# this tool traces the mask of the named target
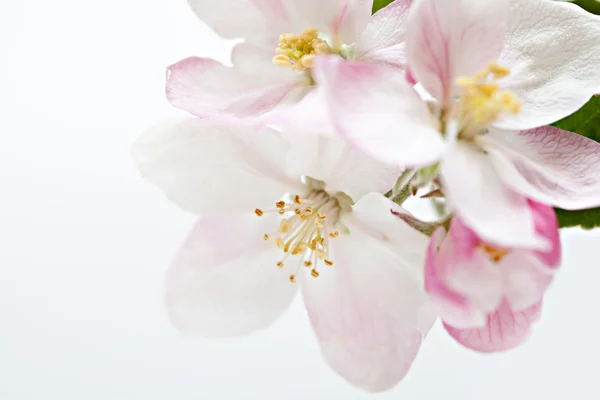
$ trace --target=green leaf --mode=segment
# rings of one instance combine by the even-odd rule
[[[579,110],[573,114],[553,124],[556,127],[582,135],[598,142],[600,142],[600,96],[595,96]]]
[[[574,227],[578,226],[583,229],[592,229],[600,227],[600,208],[596,208],[583,210],[570,211],[557,208],[555,210],[559,223],[559,227],[563,228],[568,227]]]
[[[576,4],[583,8],[589,12],[599,15],[600,15],[600,1],[598,0],[575,0],[577,1],[572,1],[572,3]]]
[[[374,0],[373,5],[372,13],[374,14],[375,13],[381,9],[385,7],[389,4],[393,2],[395,0]]]

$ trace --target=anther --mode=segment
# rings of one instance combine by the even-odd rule
[[[295,275],[291,274],[293,275],[290,275],[289,279],[291,283],[295,283],[296,282]]]
[[[313,212],[313,208],[309,206],[307,206],[304,211],[305,211],[306,214],[311,215]]]
[[[277,66],[286,67],[288,67],[292,65],[291,59],[287,56],[282,54],[279,54],[272,59],[272,63]]]
[[[334,262],[333,264],[333,261],[326,259],[325,258],[324,263],[328,266],[333,266]]]
[[[489,65],[489,71],[493,74],[494,74],[496,78],[503,78],[509,75],[510,73],[510,69],[501,65],[496,63],[493,63]]]
[[[282,261],[278,261],[276,265],[278,266],[276,267],[282,268],[284,267],[284,263]]]
[[[279,237],[275,239],[276,246],[281,249],[284,249],[285,245],[285,244],[282,238]]]
[[[299,195],[295,195],[294,198],[294,203],[298,204],[302,204],[302,201]]]
[[[270,240],[269,239],[269,235],[268,234],[264,234],[263,239],[266,241]]]
[[[261,216],[263,216],[264,212],[260,209],[256,208],[255,210],[255,214],[260,217]]]
[[[339,232],[338,231],[334,231],[334,232],[329,233],[329,237],[331,238],[335,238],[335,237],[339,236]]]
[[[317,218],[321,220],[325,220],[326,218],[326,216],[325,215],[317,214]]]
[[[305,67],[308,68],[312,68],[314,64],[315,58],[316,60],[316,55],[314,54],[307,54],[309,55],[304,55],[300,60]]]
[[[284,215],[285,214],[285,210],[283,209],[281,209],[277,212],[281,215]]]
[[[314,27],[311,27],[304,29],[301,34],[301,38],[307,41],[310,41],[316,39],[318,35],[318,28]]]
[[[294,213],[297,215],[301,215],[302,212],[301,209],[297,208],[294,210]]]
[[[317,278],[319,277],[319,274],[317,270],[316,269],[312,269],[311,272],[312,277]]]
[[[304,261],[304,266],[307,267],[311,267],[312,265],[312,261],[308,260],[306,261]]]
[[[284,201],[280,201],[276,203],[276,207],[280,209],[281,209],[285,208],[286,204]]]
[[[292,223],[285,219],[280,222],[280,226],[279,231],[282,233],[287,233],[291,231],[292,227]]]

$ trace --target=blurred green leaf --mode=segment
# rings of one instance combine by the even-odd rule
[[[374,14],[374,13],[383,8],[394,1],[395,0],[374,0],[373,5],[372,13]]]

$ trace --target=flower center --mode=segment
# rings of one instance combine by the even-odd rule
[[[289,33],[281,34],[279,40],[279,47],[275,50],[277,55],[272,60],[273,64],[278,66],[291,68],[296,71],[300,72],[312,67],[316,56],[320,54],[331,54],[333,51],[327,42],[318,37],[318,29],[314,27],[310,27],[303,30],[300,35]]]
[[[487,255],[489,259],[497,263],[501,261],[510,251],[505,249],[495,247],[485,243],[480,243],[477,247],[483,251]]]
[[[460,138],[471,139],[483,130],[491,123],[496,120],[501,113],[508,112],[514,115],[520,111],[520,102],[515,93],[508,90],[501,89],[497,81],[511,74],[509,68],[493,63],[471,77],[458,77],[457,82],[458,86],[462,87],[462,94],[454,112],[454,116],[459,123]]]
[[[311,269],[311,276],[315,278],[319,277],[318,268],[324,265],[330,267],[334,264],[330,256],[330,241],[336,238],[339,234],[335,227],[342,209],[338,199],[321,190],[315,190],[305,200],[296,194],[290,202],[282,201],[275,203],[276,209],[264,211],[260,209],[255,209],[255,213],[258,217],[270,212],[277,212],[283,217],[280,221],[278,229],[272,233],[265,233],[263,237],[265,241],[273,240],[276,246],[282,250],[283,256],[276,264],[278,268],[284,268],[290,257],[297,257],[301,259],[289,264],[298,265],[294,272],[290,274],[289,279],[292,283],[296,282],[296,277],[301,266]]]

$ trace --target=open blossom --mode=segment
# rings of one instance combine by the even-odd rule
[[[376,391],[392,387],[406,374],[435,318],[423,288],[423,267],[427,237],[413,230],[390,212],[402,213],[401,208],[382,195],[392,186],[399,172],[348,147],[338,136],[289,135],[268,129],[256,131],[247,127],[226,125],[204,120],[188,119],[165,123],[149,131],[134,145],[133,156],[141,172],[170,198],[185,209],[201,216],[166,276],[166,298],[169,315],[175,325],[186,333],[207,336],[236,336],[267,327],[283,313],[300,290],[324,357],[332,368],[350,382],[367,390]]]
[[[520,344],[529,336],[531,325],[539,319],[543,295],[550,284],[559,266],[561,251],[556,217],[552,208],[529,200],[527,204],[533,216],[536,232],[552,243],[548,251],[537,251],[520,248],[507,248],[483,240],[457,218],[453,219],[448,234],[442,226],[432,236],[427,255],[425,271],[425,286],[447,331],[460,343],[475,350],[486,352],[507,350]]]
[[[272,116],[285,105],[293,105],[314,91],[315,83],[312,77],[312,65],[320,55],[333,54],[341,59],[354,60],[400,69],[404,69],[405,61],[403,40],[405,15],[412,0],[398,0],[371,17],[373,0],[188,0],[197,16],[225,38],[243,38],[245,42],[235,46],[232,56],[233,67],[226,66],[212,59],[193,57],[182,60],[168,68],[166,92],[170,103],[199,117],[231,121],[262,119],[267,114]]]
[[[315,77],[326,93],[336,126],[347,139],[360,148],[386,162],[417,167],[439,164],[438,170],[443,192],[456,214],[483,239],[505,247],[549,248],[551,243],[536,231],[534,215],[525,198],[568,209],[589,208],[600,204],[600,144],[576,134],[545,126],[574,112],[589,100],[600,84],[600,17],[588,13],[574,5],[545,0],[448,1],[444,0],[418,0],[413,5],[406,23],[406,51],[411,78],[418,82],[434,100],[425,102],[407,85],[404,75],[372,65],[341,63],[334,58],[322,58],[315,67]]]

